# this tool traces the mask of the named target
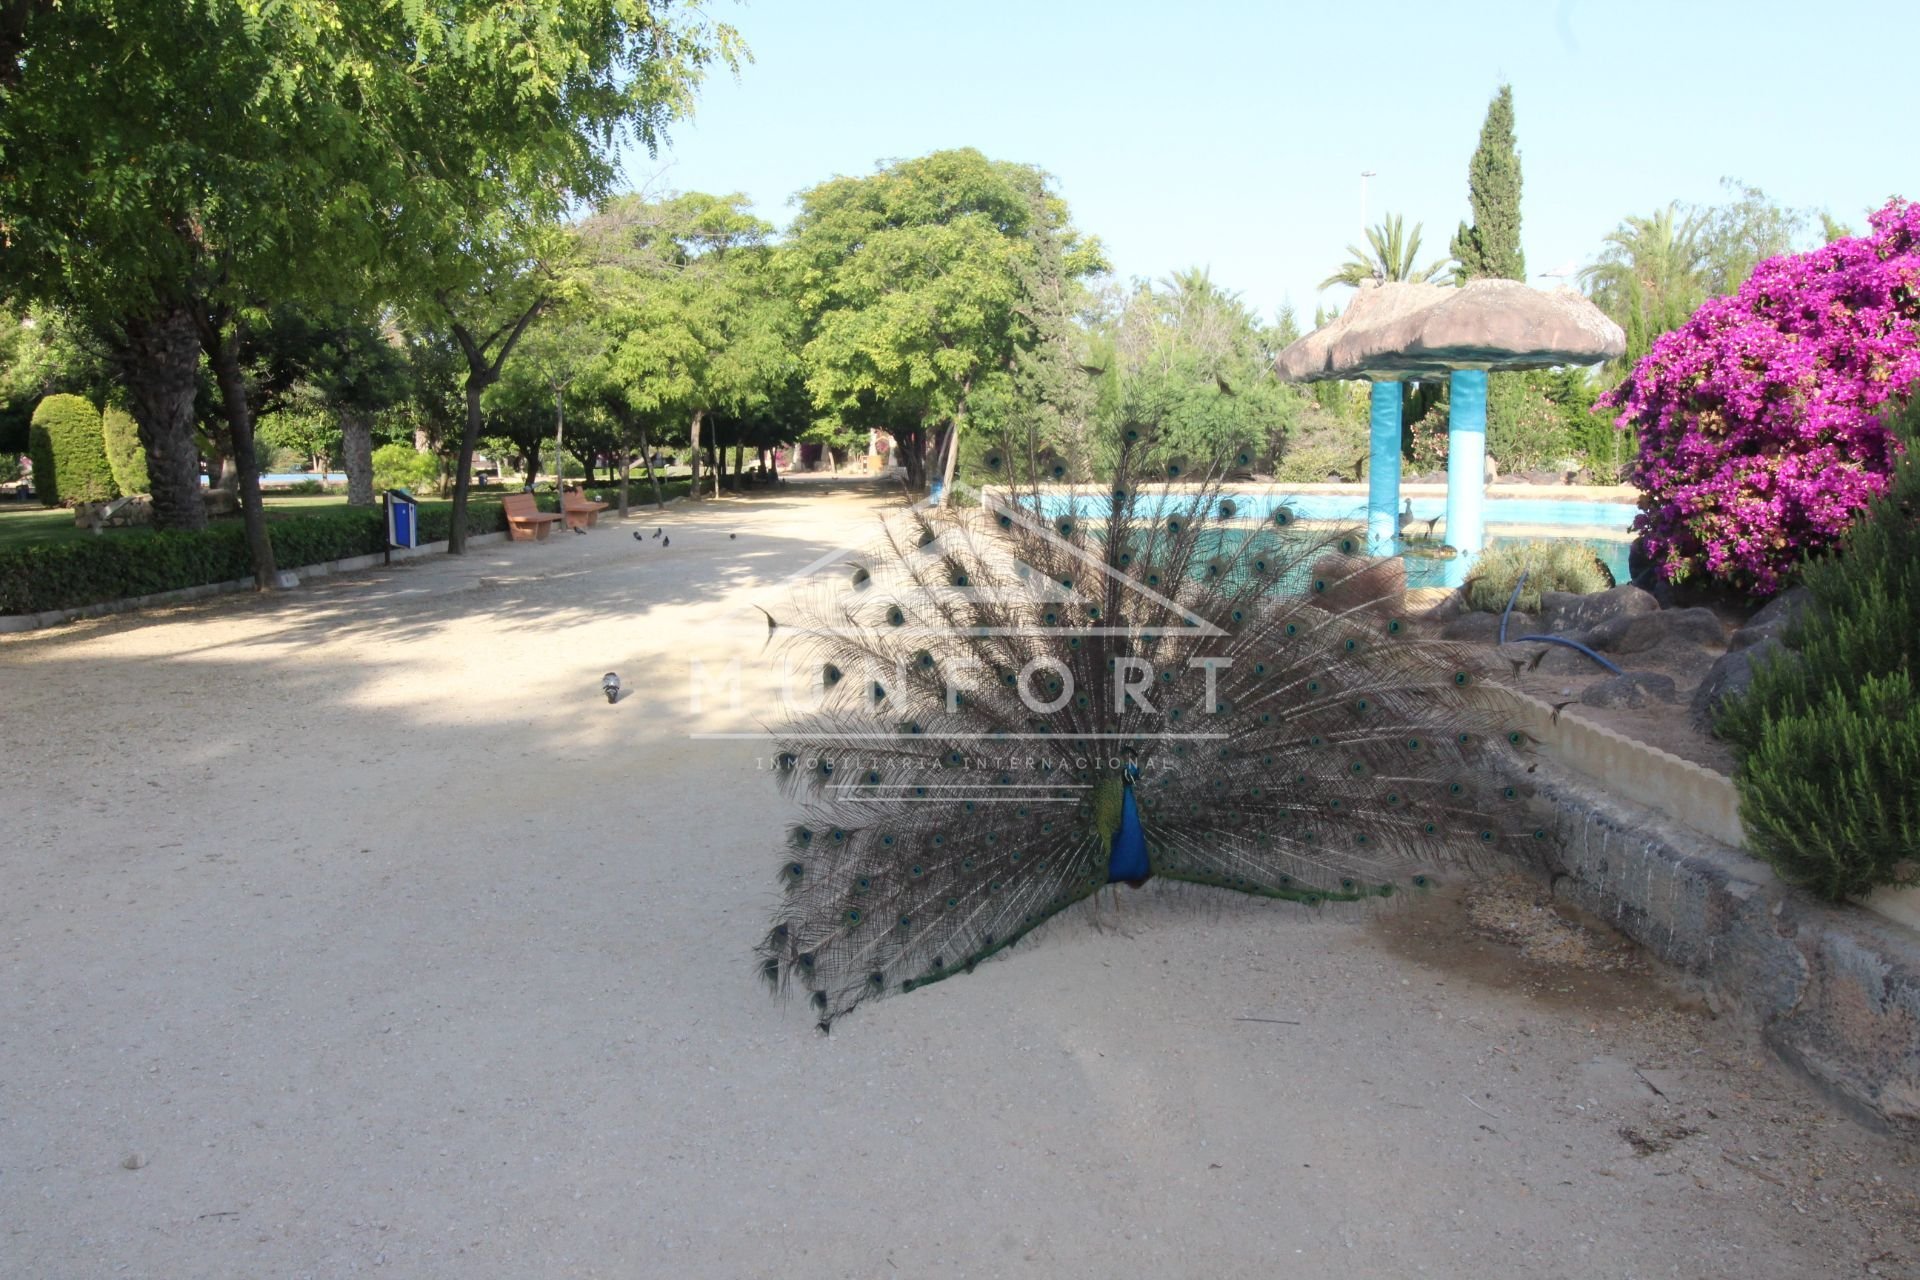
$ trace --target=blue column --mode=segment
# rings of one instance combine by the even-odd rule
[[[1477,553],[1485,547],[1484,514],[1486,405],[1488,378],[1484,370],[1461,369],[1451,372],[1446,510],[1445,521],[1447,543],[1463,553]]]
[[[1373,382],[1371,389],[1371,410],[1367,539],[1369,555],[1388,556],[1396,553],[1397,527],[1400,498],[1401,461],[1401,385],[1399,381]]]

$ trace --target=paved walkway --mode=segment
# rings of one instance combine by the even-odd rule
[[[800,1006],[770,1001],[751,974],[785,810],[747,743],[687,736],[754,725],[763,625],[750,608],[790,572],[864,529],[880,490],[793,483],[774,494],[636,516],[629,526],[330,579],[275,599],[235,598],[0,642],[0,815],[0,1275],[43,1277],[461,1276],[1740,1277],[1913,1274],[1914,1171],[1903,1154],[1833,1113],[1735,1031],[1642,976],[1534,961],[1469,932],[1460,899],[1374,916],[1314,918],[1259,902],[1150,888],[1129,898],[1121,932],[1073,915],[974,975],[863,1009],[823,1039]],[[692,656],[716,670],[741,657],[746,702],[686,709]],[[598,692],[609,668],[634,692],[614,708]]]

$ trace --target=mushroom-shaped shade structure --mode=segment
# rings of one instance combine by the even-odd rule
[[[1564,288],[1545,293],[1512,280],[1475,280],[1462,287],[1405,283],[1363,286],[1343,315],[1284,349],[1275,362],[1284,380],[1366,379],[1374,383],[1369,498],[1369,542],[1376,555],[1391,549],[1399,500],[1400,379],[1450,376],[1447,542],[1464,552],[1483,548],[1486,372],[1598,363],[1625,353],[1624,332],[1580,294]]]

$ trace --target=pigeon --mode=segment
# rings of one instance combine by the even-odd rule
[[[737,534],[733,533],[729,533],[729,540],[734,540],[737,538]]]
[[[657,540],[661,538],[663,531],[661,527],[657,527],[654,534],[651,535],[652,539]]]
[[[580,536],[585,536],[585,530],[577,526],[571,528],[571,532]]]
[[[617,703],[620,693],[620,681],[617,673],[609,671],[603,678],[601,686],[609,704]]]
[[[663,548],[670,546],[671,539],[669,535],[662,538],[662,542]]]
[[[639,541],[644,541],[644,540],[640,531],[636,530],[632,533],[634,540]]]

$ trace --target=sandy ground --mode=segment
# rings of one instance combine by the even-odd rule
[[[873,496],[791,485],[779,494],[666,513],[673,546],[637,545],[621,526],[320,582],[294,592],[83,625],[0,644],[0,815],[0,1274],[8,1277],[589,1276],[1805,1277],[1920,1274],[1913,1156],[1837,1114],[1735,1027],[1662,983],[1613,939],[1573,928],[1516,881],[1380,915],[1323,918],[1227,896],[1144,889],[1115,925],[1073,915],[977,974],[863,1009],[822,1038],[800,1006],[770,1000],[750,975],[749,951],[767,916],[783,805],[756,765],[757,743],[688,735],[752,727],[763,626],[749,609],[786,574],[864,528]],[[745,707],[687,711],[687,652],[747,660]],[[597,687],[610,668],[635,692],[610,708]]]

